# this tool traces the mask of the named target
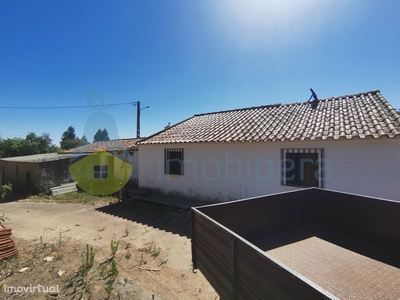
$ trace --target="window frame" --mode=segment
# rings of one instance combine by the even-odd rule
[[[165,148],[164,151],[164,172],[166,175],[170,175],[183,176],[184,174],[184,149],[182,148]],[[180,153],[179,158],[175,157],[173,158],[169,158],[171,157],[171,153]],[[177,168],[175,164],[172,168],[171,165],[173,163],[179,163],[181,167]]]
[[[108,179],[109,167],[108,165],[94,165],[93,168],[93,178],[96,179]],[[100,177],[96,177],[96,173],[98,176]],[[98,170],[95,169],[99,168],[98,169]]]
[[[324,148],[285,148],[281,150],[281,185],[287,186],[300,187],[307,188],[312,187],[325,188],[324,179]],[[316,161],[318,161],[318,165],[316,168],[318,172],[318,186],[314,186],[305,182],[302,184],[292,184],[287,181],[287,172],[291,171],[293,170],[286,170],[287,154],[307,154],[309,153],[313,154],[317,153],[318,157]],[[300,170],[298,170],[300,164],[298,162],[298,165],[294,167],[295,173],[300,173]]]

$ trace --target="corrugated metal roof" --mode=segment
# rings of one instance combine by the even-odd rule
[[[368,137],[379,138],[383,136],[392,138],[400,134],[400,116],[381,94],[379,90],[368,92],[324,99],[320,99],[316,108],[312,107],[311,102],[302,102],[287,104],[278,104],[208,113],[196,115],[182,122],[168,128],[140,142],[139,145],[177,143],[225,143],[248,142],[285,141],[325,139],[341,139],[364,138]]]
[[[21,162],[35,163],[53,161],[64,159],[69,159],[72,157],[76,157],[76,154],[68,153],[48,153],[44,154],[40,154],[24,156],[5,158],[0,158],[0,160],[6,161]]]

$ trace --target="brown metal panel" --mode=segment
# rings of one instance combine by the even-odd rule
[[[198,249],[207,255],[208,258],[224,275],[232,280],[230,265],[231,257],[230,241],[230,237],[228,233],[224,230],[216,226],[210,222],[200,216],[196,215],[196,221],[194,225],[196,234],[193,241]]]
[[[195,251],[196,255],[196,263],[197,267],[202,273],[211,285],[217,292],[221,298],[225,299],[230,299],[233,291],[233,287],[231,282],[226,276],[226,274],[223,274],[220,270],[212,261],[208,259],[208,255],[197,248]]]
[[[311,201],[310,193],[310,189],[298,191],[253,198],[247,200],[230,202],[225,204],[202,207],[197,209],[241,236],[249,240],[258,239],[264,236],[278,233],[295,228],[310,221],[310,211],[308,203]]]
[[[384,247],[387,247],[396,251],[400,251],[400,203],[396,202],[350,194],[316,189],[314,192],[313,214],[314,222],[322,226],[361,238]]]
[[[208,243],[203,239],[201,238],[194,241],[196,247],[196,251],[200,251],[206,255],[213,265],[217,267],[220,271],[225,276],[231,280],[232,278],[231,270],[230,265],[230,252],[229,248],[224,249],[211,247],[213,248],[207,246],[211,244],[213,240],[210,239]]]
[[[230,236],[226,231],[226,230],[216,225],[214,221],[204,217],[194,210],[193,211],[192,215],[193,221],[192,254],[193,266],[201,270],[201,271],[220,296],[222,298],[230,299],[233,292],[233,288],[232,284],[233,280],[233,274],[231,268],[231,259]]]

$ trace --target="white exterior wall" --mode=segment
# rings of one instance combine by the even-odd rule
[[[139,167],[138,158],[138,151],[132,151],[130,152],[126,150],[119,153],[117,152],[119,151],[113,151],[112,154],[120,159],[129,163],[132,167],[132,172],[130,180],[130,182],[137,183],[138,181],[138,171]]]
[[[139,170],[139,187],[155,188],[167,192],[174,192],[198,198],[210,198],[224,201],[293,190],[298,188],[281,185],[281,175],[280,171],[281,149],[286,148],[324,148],[325,168],[325,188],[329,189],[395,200],[400,201],[400,138],[392,139],[385,138],[379,139],[371,139],[315,141],[220,144],[180,144],[158,145],[140,145]],[[184,176],[164,174],[164,152],[165,148],[184,148]]]

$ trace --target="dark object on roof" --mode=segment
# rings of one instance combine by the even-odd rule
[[[313,109],[317,108],[319,100],[316,94],[312,88],[310,90],[312,94],[309,100],[310,101],[313,97],[313,102],[312,100],[311,105],[312,109]]]
[[[365,137],[379,138],[384,136],[390,138],[400,135],[400,115],[381,94],[378,90],[358,94],[324,99],[319,99],[317,108],[313,109],[309,102],[302,102],[287,104],[270,105],[217,112],[196,115],[143,140],[138,144],[196,143],[229,143],[283,141],[340,139],[367,138]]]

